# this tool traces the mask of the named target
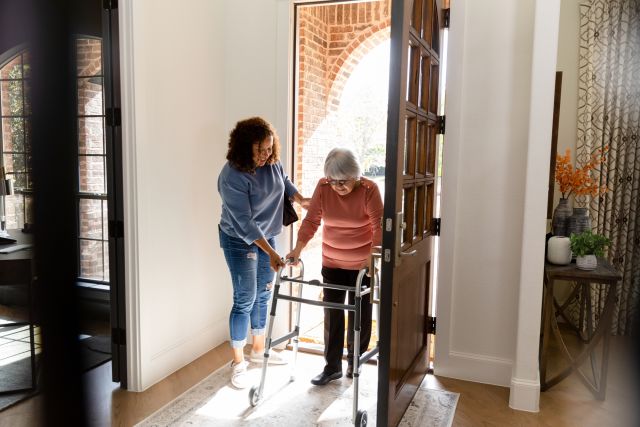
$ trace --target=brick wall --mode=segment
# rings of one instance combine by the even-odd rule
[[[331,113],[338,109],[342,91],[351,71],[368,52],[389,37],[390,15],[390,0],[383,0],[370,2],[300,7],[298,17],[299,53],[299,72],[297,126],[297,156],[296,184],[304,195],[311,194],[315,186],[314,179],[323,175],[323,166],[326,153],[335,146],[330,131],[332,127]]]

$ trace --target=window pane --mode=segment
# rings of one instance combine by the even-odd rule
[[[103,238],[104,240],[108,240],[108,234],[109,236],[108,229],[108,204],[106,200],[102,200],[102,204],[103,226]]]
[[[110,278],[109,273],[109,243],[105,241],[104,243],[103,241],[103,253],[104,255],[103,260],[104,258],[103,265],[103,272],[104,280],[108,282]]]
[[[91,156],[79,155],[79,192],[105,194],[106,192],[105,181],[104,156]]]
[[[18,55],[0,69],[0,79],[18,79],[22,78],[22,72],[21,57],[22,56]]]
[[[22,190],[26,188],[31,188],[30,185],[30,181],[29,181],[26,173],[16,173],[14,174],[8,174],[7,177],[13,179],[14,181],[14,190]]]
[[[16,194],[18,195],[6,196],[6,213],[7,229],[15,229],[22,228],[24,221],[24,199],[22,195]]]
[[[78,113],[80,116],[87,115],[103,115],[103,79],[98,77],[92,77],[88,78],[78,78]]]
[[[4,81],[0,81],[1,99],[1,114],[4,116],[23,116],[23,99],[22,80],[6,80]]]
[[[100,39],[80,38],[76,40],[77,66],[77,76],[93,76],[102,74],[102,45]]]
[[[31,93],[30,80],[23,80],[24,88],[24,115],[28,115],[27,116],[32,114],[31,107]]]
[[[2,125],[2,129],[3,151],[8,152],[25,152],[25,147],[24,140],[25,135],[24,128],[24,120],[21,118],[1,118]]]
[[[33,224],[33,219],[32,215],[33,211],[33,197],[29,195],[24,195],[24,200],[26,207],[26,213],[25,222],[28,223]]]
[[[82,238],[99,239],[103,239],[103,219],[102,200],[98,199],[79,199],[79,236]]]
[[[5,154],[4,158],[5,168],[7,173],[20,172],[26,172],[25,155],[23,154]]]
[[[27,51],[23,51],[22,57],[23,67],[23,78],[27,78],[31,77],[31,72],[30,74],[31,68],[31,60],[30,53]]]
[[[103,280],[104,276],[103,259],[103,241],[97,241],[80,239],[80,277],[95,280]]]
[[[104,151],[103,139],[104,135],[103,121],[103,117],[88,117],[86,118],[80,118],[78,124],[79,150],[79,154],[105,154]]]
[[[25,151],[31,151],[31,122],[30,118],[25,118],[23,123],[24,129],[24,131]]]

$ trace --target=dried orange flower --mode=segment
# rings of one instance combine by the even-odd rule
[[[596,196],[607,191],[606,185],[599,186],[592,176],[590,172],[594,169],[602,162],[606,160],[606,153],[609,148],[607,144],[603,150],[597,150],[586,164],[581,167],[574,168],[571,161],[570,149],[567,149],[564,156],[557,154],[556,158],[555,175],[555,179],[559,186],[563,198],[568,198],[570,194]]]

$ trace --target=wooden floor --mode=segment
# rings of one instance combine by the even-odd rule
[[[428,382],[431,387],[460,393],[453,427],[482,426],[527,426],[634,427],[640,425],[631,421],[628,415],[640,400],[634,394],[636,384],[633,382],[628,359],[628,342],[614,336],[612,347],[606,400],[601,402],[595,400],[579,380],[573,375],[541,395],[539,413],[531,413],[513,410],[508,407],[509,388],[488,385],[429,375]],[[111,382],[110,363],[105,364],[86,374],[87,388],[91,426],[132,426],[169,402],[231,359],[231,351],[227,343],[216,348],[142,393],[126,392]],[[15,427],[45,425],[38,422],[39,405],[42,397],[37,396],[0,413],[0,427]]]

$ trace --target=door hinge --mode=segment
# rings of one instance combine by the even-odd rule
[[[427,319],[427,323],[426,327],[427,331],[427,334],[431,334],[435,335],[436,333],[436,317],[428,316]]]
[[[111,342],[116,345],[120,345],[125,346],[126,344],[126,331],[122,328],[112,328],[111,333]]]
[[[441,226],[441,218],[433,218],[432,221],[431,234],[436,236],[440,236]]]
[[[450,8],[445,8],[447,9],[443,9],[443,27],[445,28],[449,28],[450,24]]]
[[[445,134],[445,130],[446,120],[444,115],[440,116],[437,116],[437,134]]]
[[[103,9],[108,10],[113,10],[118,8],[118,0],[103,0]]]
[[[124,236],[124,225],[122,220],[110,220],[108,223],[108,229],[109,237],[112,238],[123,238]]]
[[[121,109],[119,108],[107,108],[105,111],[106,120],[106,124],[109,126],[121,126]]]

